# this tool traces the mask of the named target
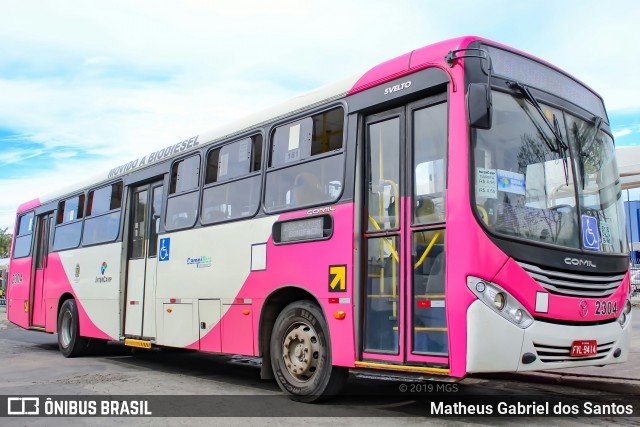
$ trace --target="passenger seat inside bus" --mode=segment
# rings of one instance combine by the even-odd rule
[[[444,276],[445,256],[443,244],[435,244],[431,249],[421,265],[414,270],[414,279],[415,295],[422,295],[430,293],[435,293],[439,294],[444,292]],[[421,258],[429,243],[425,244],[416,244],[417,252],[415,258],[414,263]]]
[[[417,203],[415,209],[415,215],[417,222],[424,223],[438,222],[441,221],[440,215],[436,210],[435,204],[431,198],[427,196],[417,197]]]
[[[294,181],[294,186],[291,191],[291,201],[293,205],[300,206],[314,204],[326,199],[326,197],[321,190],[320,183],[318,179],[315,175],[308,172],[304,172],[297,175]]]

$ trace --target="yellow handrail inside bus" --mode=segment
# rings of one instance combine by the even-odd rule
[[[385,237],[381,237],[381,239],[385,244],[391,252],[391,254],[397,263],[398,261],[399,263],[399,257],[396,251],[390,241]],[[379,225],[376,221],[372,216],[369,216],[369,219],[377,230],[380,231],[381,229]]]
[[[414,266],[414,269],[417,269],[424,261],[440,235],[442,231],[443,230],[439,230],[430,242],[428,246],[423,253],[421,257],[418,261]]]

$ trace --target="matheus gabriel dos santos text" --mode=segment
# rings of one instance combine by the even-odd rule
[[[596,416],[605,415],[634,415],[634,406],[629,404],[605,403],[598,403],[587,401],[577,404],[567,404],[560,402],[547,402],[537,403],[533,401],[529,403],[513,402],[484,403],[480,404],[472,404],[460,402],[450,403],[430,401],[430,415],[525,415],[592,415]]]

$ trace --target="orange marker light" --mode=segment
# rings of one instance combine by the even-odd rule
[[[345,312],[343,311],[338,311],[333,314],[333,315],[335,319],[341,320],[345,318],[346,316]]]
[[[250,313],[250,310],[242,310],[242,314],[247,315],[251,314]]]
[[[171,307],[170,309],[169,307],[166,311],[169,313],[173,312],[172,311]]]

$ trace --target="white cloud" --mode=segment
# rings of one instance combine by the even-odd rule
[[[613,131],[613,135],[615,139],[616,138],[622,137],[627,135],[632,134],[632,130],[627,128],[619,130],[616,131]]]
[[[44,152],[43,150],[39,150],[16,150],[6,151],[0,152],[0,166],[5,166],[11,164],[18,163],[29,159],[35,157],[42,155]]]
[[[57,152],[51,153],[50,152],[49,157],[55,159],[66,159],[74,157],[75,157],[79,154],[77,152],[69,151],[63,151],[61,152]]]

